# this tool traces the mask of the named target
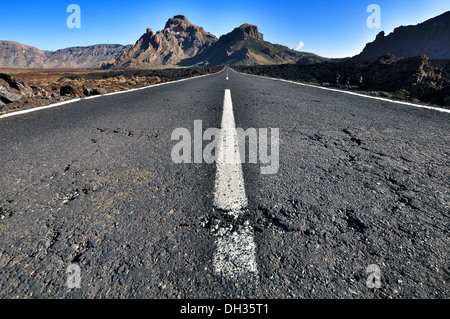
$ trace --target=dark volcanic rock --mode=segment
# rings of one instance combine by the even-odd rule
[[[429,83],[437,83],[441,78],[440,73],[435,68],[431,66],[430,62],[427,56],[421,56],[404,59],[397,59],[392,55],[387,56],[383,56],[369,66],[365,74],[363,85],[377,90],[392,91],[404,88],[405,85]]]
[[[0,106],[16,102],[23,98],[25,96],[33,96],[33,89],[28,85],[24,82],[16,78],[9,74],[0,73]]]
[[[444,106],[450,106],[450,61],[432,61],[426,55],[408,58],[399,58],[389,53],[378,58],[373,63],[365,62],[347,61],[336,63],[325,63],[309,65],[290,65],[235,67],[237,71],[297,81],[317,83],[345,88],[349,88],[371,92],[385,92],[390,96],[415,102],[419,101]]]
[[[60,87],[60,95],[63,96],[70,96],[75,95],[75,90],[72,86],[68,85],[67,85]]]

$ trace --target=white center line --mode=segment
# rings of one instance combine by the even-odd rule
[[[220,135],[218,144],[217,165],[214,202],[216,208],[226,211],[239,211],[247,207],[247,198],[245,192],[243,175],[241,166],[239,150],[231,97],[231,92],[228,88],[225,93]]]
[[[245,192],[244,182],[241,164],[231,97],[231,92],[228,88],[225,92],[221,128],[218,146],[216,179],[215,183],[214,206],[223,214],[236,220],[244,215],[248,204]],[[217,234],[216,243],[216,250],[213,259],[214,268],[216,273],[227,278],[235,278],[247,275],[257,275],[258,271],[256,261],[256,246],[253,239],[253,231],[247,222],[242,225],[222,228]]]

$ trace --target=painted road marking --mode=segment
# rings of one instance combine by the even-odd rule
[[[214,200],[214,208],[227,217],[236,220],[244,216],[248,205],[245,189],[242,169],[240,159],[239,149],[232,104],[231,92],[228,88],[225,92],[223,107],[223,112],[218,147]],[[229,226],[222,227],[216,234],[216,250],[213,258],[213,262],[215,273],[224,277],[233,279],[247,275],[258,275],[256,259],[256,247],[253,237],[253,231],[248,222],[241,225],[229,227]]]
[[[216,208],[229,212],[238,211],[247,208],[247,198],[245,192],[243,175],[241,166],[239,150],[231,97],[231,91],[227,89],[224,96],[222,120],[218,146],[215,189],[214,204]]]

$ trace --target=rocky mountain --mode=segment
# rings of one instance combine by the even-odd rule
[[[384,31],[380,32],[374,41],[367,44],[360,54],[352,58],[354,61],[374,61],[379,57],[387,53],[393,54],[400,57],[411,57],[423,55],[427,55],[431,59],[450,59],[450,10],[448,12],[414,26],[403,26],[396,28],[393,32],[386,36]]]
[[[129,49],[131,45],[126,46],[114,44],[104,44],[82,47],[75,47],[63,49],[55,51],[44,51],[37,48],[10,41],[0,41],[0,67],[23,68],[90,68],[95,67],[102,62],[115,60],[120,54]]]
[[[178,64],[183,66],[198,65],[218,65],[222,64],[239,65],[257,65],[272,64],[295,63],[313,63],[324,62],[326,59],[320,57],[310,53],[303,53],[292,50],[287,47],[265,41],[262,33],[260,33],[256,25],[244,24],[229,33],[220,37],[218,41],[195,56],[182,61]]]
[[[183,60],[194,56],[217,41],[215,36],[207,32],[201,27],[196,26],[189,22],[185,16],[181,15],[177,15],[167,21],[164,29],[155,33],[151,29],[147,29],[146,33],[142,35],[138,41],[127,51],[122,53],[113,63],[104,63],[103,68],[129,68],[152,67],[164,65],[175,65]]]

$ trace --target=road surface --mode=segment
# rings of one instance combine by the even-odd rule
[[[237,73],[227,67],[220,73],[170,84],[91,99],[0,119],[0,298],[360,298],[449,298],[450,117],[447,113]],[[234,163],[222,167],[218,162],[174,163],[171,153],[177,142],[171,138],[175,129],[184,128],[194,136],[196,120],[201,120],[202,131],[232,123],[231,128],[279,129],[279,166],[275,174],[261,174],[262,163]],[[79,286],[69,288],[73,273],[67,273],[69,265],[79,266]],[[232,137],[231,152],[241,145]],[[211,141],[202,141],[204,148]]]

